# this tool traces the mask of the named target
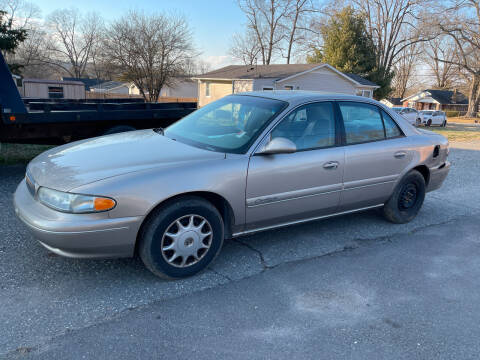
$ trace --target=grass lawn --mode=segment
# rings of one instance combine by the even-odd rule
[[[478,118],[457,117],[456,117],[450,117],[446,120],[451,123],[455,123],[470,124],[475,123],[475,121],[480,121],[480,119]]]
[[[480,126],[473,124],[453,124],[449,123],[446,128],[438,127],[430,127],[426,129],[431,130],[441,134],[447,137],[450,142],[463,142],[480,141]]]
[[[0,143],[0,165],[19,164],[26,164],[32,159],[39,154],[53,147],[52,145],[45,145],[23,144],[14,144]]]

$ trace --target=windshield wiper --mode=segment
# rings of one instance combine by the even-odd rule
[[[155,128],[152,130],[159,134],[164,136],[165,135],[164,130],[163,128],[160,127],[156,128]]]

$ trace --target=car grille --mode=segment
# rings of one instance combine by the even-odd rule
[[[34,196],[35,198],[35,186],[34,182],[31,178],[28,173],[27,173],[25,177],[27,187],[33,198]]]

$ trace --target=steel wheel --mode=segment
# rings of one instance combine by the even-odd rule
[[[161,250],[163,258],[168,264],[179,268],[183,268],[191,266],[199,262],[207,253],[212,243],[213,232],[210,224],[203,216],[190,214],[177,219],[170,224],[162,237],[161,246]]]
[[[399,208],[402,210],[410,209],[411,208],[415,205],[417,198],[417,188],[414,183],[409,183],[403,188],[400,194],[399,201],[398,199]]]

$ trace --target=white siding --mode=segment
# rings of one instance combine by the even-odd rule
[[[295,90],[320,91],[326,91],[336,93],[341,93],[355,95],[356,91],[356,87],[353,82],[327,68],[323,68],[285,80],[281,80],[276,83],[276,90],[282,90],[286,86],[293,86]]]
[[[262,91],[264,87],[273,87],[273,89],[275,85],[274,83],[275,79],[271,79],[269,78],[267,79],[256,79],[254,80],[253,89],[255,91]]]
[[[47,99],[49,98],[48,89],[49,86],[56,87],[63,87],[63,99],[85,99],[85,88],[83,84],[79,85],[73,84],[62,84],[58,82],[54,82],[50,83],[48,81],[44,82],[34,82],[24,81],[24,96],[28,98],[38,98]]]
[[[170,87],[168,86],[164,86],[161,91],[161,96],[167,97],[190,98],[198,98],[198,86],[197,82],[191,81],[178,81],[174,86]]]

